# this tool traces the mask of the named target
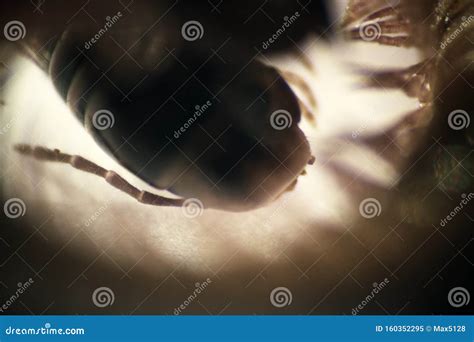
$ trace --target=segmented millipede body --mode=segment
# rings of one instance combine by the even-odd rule
[[[114,186],[147,204],[180,206],[187,199],[199,199],[204,207],[235,211],[249,210],[266,204],[293,187],[298,177],[309,163],[313,163],[308,141],[298,126],[301,116],[298,100],[279,71],[260,62],[260,53],[242,44],[240,38],[233,40],[229,32],[209,28],[211,21],[186,21],[180,12],[174,13],[174,4],[153,7],[153,13],[147,6],[147,2],[141,2],[130,13],[117,10],[116,14],[107,16],[105,27],[99,31],[85,26],[84,20],[74,19],[65,25],[57,24],[51,37],[34,33],[23,45],[51,78],[58,92],[97,141],[123,165],[133,173],[157,189],[169,191],[183,199],[172,199],[137,190],[118,175],[82,158],[46,148],[17,145],[17,151],[40,159],[67,163],[78,169],[101,176]],[[104,7],[97,3],[87,10],[97,16],[104,11]],[[32,31],[41,24],[33,21],[27,26]],[[52,4],[46,2],[45,7],[55,10]],[[110,6],[106,12],[114,13]],[[187,26],[194,25],[190,31]]]
[[[442,183],[446,190],[461,192],[472,189],[472,177],[463,171],[456,175],[455,167],[460,165],[472,174],[474,167],[474,157],[472,153],[474,141],[474,126],[470,123],[474,109],[474,0],[425,0],[419,1],[351,0],[349,4],[342,26],[346,36],[350,39],[401,47],[414,47],[419,49],[423,57],[422,62],[404,69],[367,72],[367,86],[383,89],[391,88],[403,90],[406,94],[419,100],[419,108],[405,116],[398,124],[378,138],[395,140],[399,148],[414,153],[415,159],[426,153],[431,159],[432,180],[435,184]],[[433,149],[427,150],[427,145],[436,144]]]

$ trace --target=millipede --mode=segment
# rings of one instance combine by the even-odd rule
[[[466,312],[471,308],[450,308],[447,298],[450,287],[469,286],[474,163],[472,115],[474,102],[474,0],[254,0],[246,2],[211,0],[56,0],[38,1],[0,1],[0,87],[10,71],[18,72],[18,79],[7,85],[4,98],[0,97],[2,157],[4,198],[24,209],[6,216],[4,234],[13,252],[4,283],[15,288],[27,260],[43,279],[31,300],[26,297],[17,307],[44,308],[49,313],[101,313],[102,308],[88,305],[94,286],[109,286],[117,295],[116,306],[109,308],[113,313],[171,313],[208,274],[216,279],[205,298],[187,313],[210,312],[284,314],[429,314]],[[271,306],[271,286],[290,290],[295,301],[287,308]],[[390,285],[368,305],[367,293],[390,280]]]
[[[133,3],[133,12],[120,1],[74,3],[79,9],[74,10],[58,1],[44,3],[42,9],[51,20],[46,24],[28,10],[29,2],[10,5],[10,12],[2,11],[9,20],[3,29],[5,38],[15,43],[48,74],[57,91],[79,120],[100,145],[123,166],[156,189],[166,191],[180,198],[165,197],[137,189],[118,174],[80,156],[66,153],[56,149],[19,143],[15,147],[16,152],[39,160],[66,163],[77,169],[102,177],[110,184],[144,204],[159,206],[182,206],[191,201],[200,203],[203,207],[234,211],[244,211],[260,207],[293,189],[298,178],[314,160],[307,140],[298,124],[303,116],[314,118],[287,84],[292,81],[307,91],[298,76],[287,72],[288,81],[282,75],[286,73],[262,62],[262,54],[285,51],[291,40],[277,36],[263,52],[259,43],[275,30],[271,21],[264,25],[258,20],[248,20],[261,11],[260,7],[244,7],[225,2],[219,9],[220,18],[230,18],[221,22],[192,2],[185,1],[167,2],[138,1]],[[278,1],[263,14],[281,17],[287,35],[293,25],[294,40],[306,35],[295,22],[299,18],[299,10],[313,13],[300,21],[316,19],[317,26],[324,27],[325,9],[322,3],[288,5]],[[88,21],[97,21],[104,16],[106,21],[97,30],[87,26]],[[189,120],[190,112],[199,112],[199,120]],[[285,13],[298,13],[290,22]],[[172,137],[178,128],[182,134],[178,139]],[[202,103],[206,103],[206,110],[201,113]],[[262,28],[254,34],[255,25]]]
[[[393,127],[376,138],[386,141],[393,140],[406,151],[414,152],[415,159],[427,152],[432,163],[430,167],[434,184],[443,183],[449,191],[462,192],[472,189],[472,180],[464,175],[455,175],[449,178],[457,179],[449,185],[445,181],[458,164],[472,173],[474,162],[472,151],[474,141],[473,128],[470,122],[474,104],[474,4],[473,0],[428,0],[418,1],[398,0],[394,1],[376,0],[350,0],[341,25],[345,37],[351,40],[397,47],[418,48],[422,57],[421,62],[403,69],[366,71],[366,85],[380,89],[400,89],[407,95],[419,100],[419,108],[406,115]],[[426,151],[426,144],[433,145],[434,139],[437,145],[432,151]],[[451,164],[442,157],[447,154],[455,160]]]
[[[18,152],[44,160],[63,162],[106,179],[109,183],[146,204],[181,207],[188,198],[200,198],[206,207],[236,211],[256,209],[295,187],[296,180],[314,160],[305,136],[298,126],[302,116],[313,122],[315,118],[289,87],[291,83],[307,93],[310,105],[315,108],[316,101],[305,82],[291,71],[278,70],[263,63],[260,55],[285,52],[309,32],[322,34],[330,29],[325,1],[288,5],[276,0],[270,7],[243,6],[227,3],[220,8],[220,20],[203,13],[194,2],[136,2],[133,16],[127,6],[74,2],[80,8],[75,12],[64,8],[60,2],[52,1],[43,5],[50,11],[50,27],[37,18],[31,19],[25,10],[31,4],[16,5],[16,10],[1,16],[9,20],[3,32],[7,35],[10,23],[27,23],[31,33],[21,48],[48,73],[57,90],[78,118],[102,146],[130,171],[156,188],[168,191],[182,198],[168,198],[138,190],[118,175],[83,158],[51,149],[20,144],[15,147]],[[463,156],[463,164],[472,169],[472,145],[474,141],[470,119],[473,103],[471,96],[474,82],[474,3],[470,0],[417,1],[397,0],[350,0],[339,26],[347,39],[403,48],[418,48],[424,60],[412,66],[396,70],[366,71],[366,86],[382,89],[398,89],[419,101],[419,108],[406,115],[391,129],[369,140],[373,146],[379,140],[391,139],[410,157],[420,155],[431,137],[440,136],[439,145],[453,154]],[[206,102],[209,107],[192,129],[177,140],[172,139],[173,133],[185,123],[188,110]],[[91,16],[107,18],[105,26],[97,32],[74,18],[82,11]],[[257,12],[271,18],[283,18],[284,35],[274,29],[280,25],[273,19],[264,23],[251,19]],[[465,182],[451,185],[456,190],[466,190]],[[140,152],[123,143],[124,135]],[[445,178],[447,172],[438,167],[439,179]],[[108,32],[115,38],[101,39]],[[280,121],[271,122],[275,116]]]

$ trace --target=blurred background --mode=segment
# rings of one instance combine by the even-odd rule
[[[329,4],[314,2],[311,8],[299,2],[292,8],[272,16],[269,4],[259,7],[249,3],[249,31],[261,25],[266,36],[275,31],[298,10],[302,19],[293,23],[298,40],[286,36],[274,50],[261,56],[264,61],[301,78],[305,84],[289,81],[299,98],[315,115],[316,123],[303,119],[301,126],[309,141],[316,161],[298,181],[296,188],[267,207],[244,213],[201,210],[189,216],[182,209],[144,206],[111,187],[101,179],[60,164],[46,163],[19,156],[12,148],[17,143],[41,145],[80,155],[118,173],[140,189],[154,190],[117,163],[96,144],[57,93],[47,76],[31,59],[24,56],[12,58],[12,48],[2,45],[2,60],[0,123],[0,182],[2,211],[0,217],[0,305],[5,302],[3,314],[410,314],[472,314],[472,303],[466,300],[472,292],[473,169],[461,163],[472,154],[460,155],[443,148],[435,138],[420,142],[413,135],[408,143],[421,143],[424,151],[413,156],[411,149],[397,144],[385,132],[419,106],[417,100],[406,97],[401,90],[369,89],[362,86],[360,70],[409,67],[423,59],[419,50],[343,40],[337,28],[347,2],[333,1]],[[196,15],[203,15],[204,34],[217,30],[230,12],[210,1],[199,6],[199,12],[182,14],[190,21]],[[84,20],[96,31],[104,22],[82,3],[73,11],[75,20]],[[126,16],[140,15],[135,3],[113,2]],[[468,184],[462,191],[452,192],[449,185],[460,180]],[[41,2],[27,5],[35,16],[42,17]],[[436,150],[444,164],[437,164],[425,151]],[[430,178],[428,172],[449,168],[440,179]],[[250,44],[262,49],[261,38],[252,37]],[[246,42],[246,32],[234,38]],[[117,12],[109,7],[109,16]]]

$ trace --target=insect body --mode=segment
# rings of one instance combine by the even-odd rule
[[[250,210],[268,203],[292,187],[308,163],[313,160],[307,140],[298,126],[301,114],[296,97],[276,70],[261,63],[258,55],[239,48],[229,36],[209,35],[195,43],[183,38],[176,17],[168,16],[155,25],[127,25],[129,18],[114,24],[105,38],[92,40],[93,32],[72,25],[58,37],[50,41],[39,57],[61,95],[70,106],[78,118],[102,146],[130,171],[157,189],[167,190],[183,199],[173,200],[137,190],[118,175],[80,157],[41,147],[17,146],[19,152],[41,159],[68,163],[77,168],[103,177],[111,184],[147,204],[162,205],[182,205],[184,199],[198,198],[205,207],[234,211]]]
[[[402,89],[408,95],[419,99],[420,105],[419,109],[409,113],[389,131],[383,133],[383,139],[394,142],[398,148],[406,151],[411,150],[416,161],[422,154],[429,153],[431,164],[426,167],[436,185],[445,183],[448,178],[457,179],[446,189],[461,192],[472,189],[472,178],[469,174],[474,168],[472,149],[474,141],[473,126],[470,122],[474,108],[473,94],[474,74],[474,4],[472,0],[427,0],[417,1],[351,0],[343,25],[346,35],[353,39],[395,46],[418,47],[424,59],[421,63],[399,70],[385,70],[368,72],[367,83],[371,86],[385,89],[390,88]],[[461,166],[459,172],[450,167],[441,172],[443,162],[441,155],[454,158],[453,163]],[[426,149],[426,141],[432,146],[433,140],[437,140],[437,146],[432,152]]]

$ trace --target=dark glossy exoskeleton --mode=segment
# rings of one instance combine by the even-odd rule
[[[41,159],[68,163],[79,169],[104,177],[108,182],[145,203],[157,205],[182,205],[185,199],[198,198],[205,207],[234,211],[250,210],[266,204],[293,187],[298,177],[313,159],[308,142],[298,126],[301,116],[297,98],[277,70],[262,63],[258,52],[245,48],[227,32],[197,22],[191,22],[182,16],[182,12],[174,13],[174,5],[150,7],[143,1],[130,12],[120,8],[109,7],[105,9],[100,4],[90,5],[88,11],[96,16],[100,13],[110,13],[104,27],[85,27],[83,20],[75,19],[68,23],[64,29],[49,40],[33,36],[26,43],[33,46],[34,56],[49,74],[58,91],[79,119],[99,143],[127,169],[157,189],[167,190],[184,200],[169,199],[137,190],[112,171],[108,171],[82,158],[43,148],[18,145],[18,151]],[[55,12],[54,4],[45,3],[44,12],[49,8]],[[38,51],[38,41],[47,42]]]

